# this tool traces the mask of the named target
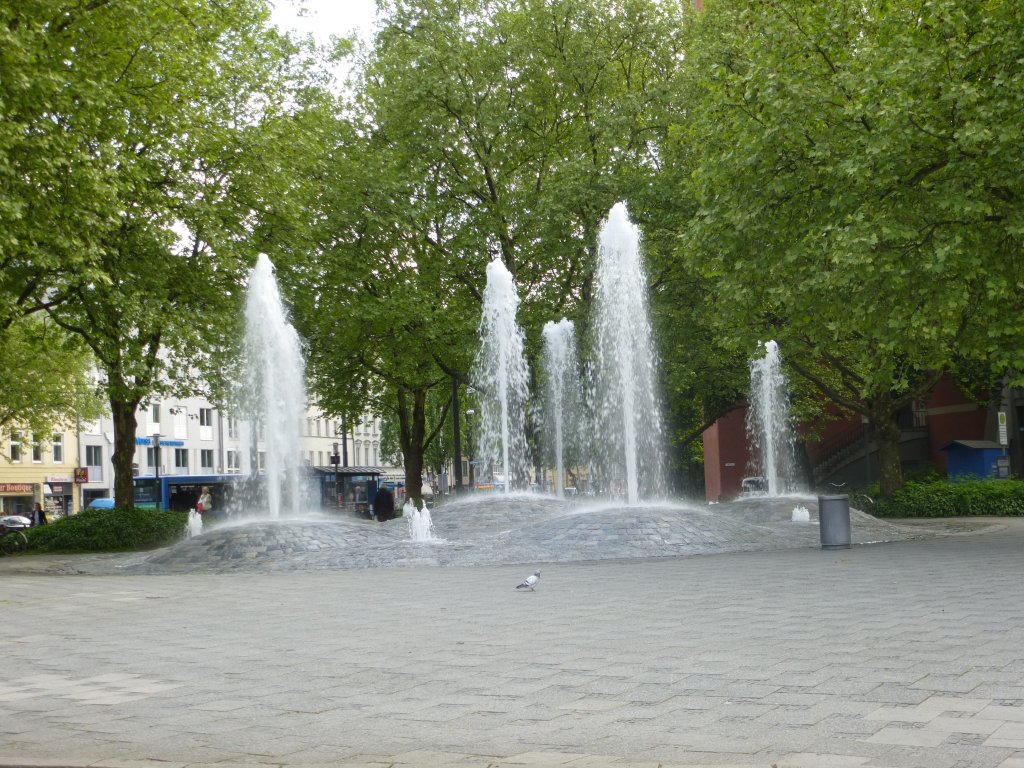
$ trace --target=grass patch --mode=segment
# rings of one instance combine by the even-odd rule
[[[114,552],[144,550],[168,546],[183,537],[188,513],[160,511],[149,509],[130,508],[105,510],[101,509],[86,510],[75,516],[60,519],[44,526],[33,527],[26,531],[29,552],[65,553]]]
[[[987,479],[954,481],[930,479],[926,481],[911,481],[887,499],[879,499],[877,485],[851,495],[851,505],[866,512],[881,517],[932,518],[988,515],[995,516],[1024,516],[1024,481]]]

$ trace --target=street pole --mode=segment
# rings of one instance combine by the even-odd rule
[[[475,409],[467,409],[465,413],[467,420],[467,450],[469,458],[469,487],[471,491],[475,489],[473,453],[473,444],[472,417],[475,413]]]
[[[453,462],[455,493],[459,495],[463,490],[462,459],[462,454],[460,426],[459,385],[457,379],[453,376],[452,382],[453,386],[452,394],[453,402],[452,414],[453,416],[454,456]]]
[[[162,492],[160,478],[160,434],[154,434],[152,437],[154,448],[155,476],[155,490],[156,510],[161,512],[162,498]]]
[[[347,417],[342,414],[342,458],[343,466],[348,468],[348,436]]]
[[[339,480],[339,466],[340,462],[339,447],[338,443],[334,442],[333,446],[334,452],[332,456],[332,462],[335,468],[335,497],[336,505],[339,509],[341,505],[341,500]]]

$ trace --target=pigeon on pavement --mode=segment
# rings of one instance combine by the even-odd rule
[[[535,587],[540,577],[540,570],[536,570],[533,574],[525,578],[516,588],[518,590],[524,590],[535,591]]]

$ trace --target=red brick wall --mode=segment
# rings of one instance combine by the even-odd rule
[[[705,491],[706,499],[711,501],[726,500],[737,497],[741,491],[741,481],[747,474],[747,465],[750,458],[747,442],[744,409],[737,409],[716,421],[714,425],[704,432],[704,453]]]
[[[948,380],[943,379],[933,389],[926,401],[931,461],[939,469],[946,468],[947,453],[938,450],[940,446],[957,439],[974,440],[985,439],[985,431],[987,410],[967,400],[959,390]]]

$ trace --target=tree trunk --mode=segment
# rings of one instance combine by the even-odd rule
[[[139,401],[123,401],[111,396],[110,405],[114,428],[114,451],[112,457],[114,476],[114,497],[119,508],[128,508],[134,506],[134,479],[133,466],[136,446],[135,442],[137,426],[136,413]]]
[[[410,391],[399,387],[398,398],[400,437],[405,473],[406,498],[412,499],[418,508],[422,506],[422,495],[427,389]],[[412,410],[410,415],[408,395],[412,394]]]
[[[897,413],[888,409],[884,411],[878,409],[872,423],[878,448],[880,472],[880,494],[883,498],[887,498],[904,486],[900,456],[900,446],[901,430],[896,420]],[[864,460],[869,460],[867,454]]]

